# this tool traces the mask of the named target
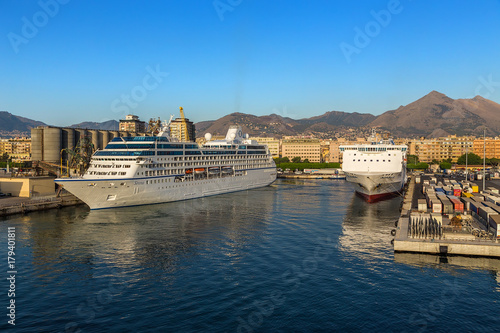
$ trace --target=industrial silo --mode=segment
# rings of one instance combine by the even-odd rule
[[[75,130],[72,128],[63,128],[62,131],[62,149],[67,149],[74,150],[75,146]],[[63,159],[66,160],[68,156],[67,152],[63,152]]]
[[[76,145],[88,135],[88,134],[87,130],[83,129],[75,129],[75,145]]]
[[[32,161],[39,161],[43,160],[43,128],[38,127],[40,128],[32,128],[31,131],[31,157]]]
[[[117,131],[110,131],[110,140],[117,137],[120,137],[120,133]]]
[[[88,132],[95,150],[99,149],[99,131],[95,130],[89,130]]]
[[[47,162],[52,162],[56,163],[60,161],[61,155],[60,157],[61,147],[61,136],[62,138],[61,132],[61,128],[49,127],[45,127],[43,135],[43,160]]]
[[[108,144],[111,139],[110,135],[111,136],[109,131],[103,130],[105,131],[101,131],[102,144],[102,148],[101,149],[105,148],[107,144]]]
[[[62,147],[63,149],[67,148],[73,150],[75,146],[75,129],[71,128],[63,128],[62,131]]]

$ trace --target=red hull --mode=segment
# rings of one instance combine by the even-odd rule
[[[372,203],[374,203],[380,201],[398,196],[399,194],[398,192],[382,193],[381,194],[369,195],[362,193],[356,191],[357,194],[364,198],[367,202]]]

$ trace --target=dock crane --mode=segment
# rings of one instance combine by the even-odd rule
[[[182,126],[181,124],[186,140],[187,141],[189,141],[190,140],[188,131],[187,127],[188,125],[183,111],[183,107],[179,107],[180,111],[181,121],[182,119]]]

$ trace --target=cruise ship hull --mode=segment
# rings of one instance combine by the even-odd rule
[[[356,191],[369,202],[374,202],[398,194],[404,185],[406,176],[404,172],[386,173],[350,172],[344,171],[346,175],[346,180],[356,185]]]
[[[175,181],[175,176],[152,177],[146,178],[111,179],[65,178],[56,179],[56,183],[60,184],[65,189],[83,201],[92,209],[102,209],[162,203],[191,199],[226,193],[263,187],[271,184],[276,178],[276,168],[260,168],[262,169],[247,170],[246,176],[230,176],[189,181]]]

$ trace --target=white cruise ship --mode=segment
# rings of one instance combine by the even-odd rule
[[[193,142],[176,142],[169,137],[169,124],[165,124],[157,136],[123,137],[116,137],[102,150],[96,151],[93,155],[88,169],[83,176],[76,178],[59,178],[54,181],[87,204],[92,209],[99,209],[161,203],[195,198],[267,186],[275,181],[277,173],[274,161],[267,146],[248,139],[248,133],[244,137],[239,126],[230,127],[224,140],[211,140],[211,134],[206,134],[207,143],[201,146]]]
[[[339,147],[343,155],[343,159],[342,168],[346,176],[346,180],[356,184],[356,191],[367,199],[367,201],[372,202],[400,191],[406,182],[406,159],[407,145],[395,145],[392,139],[378,140],[374,132],[368,144],[347,145],[343,145]]]

